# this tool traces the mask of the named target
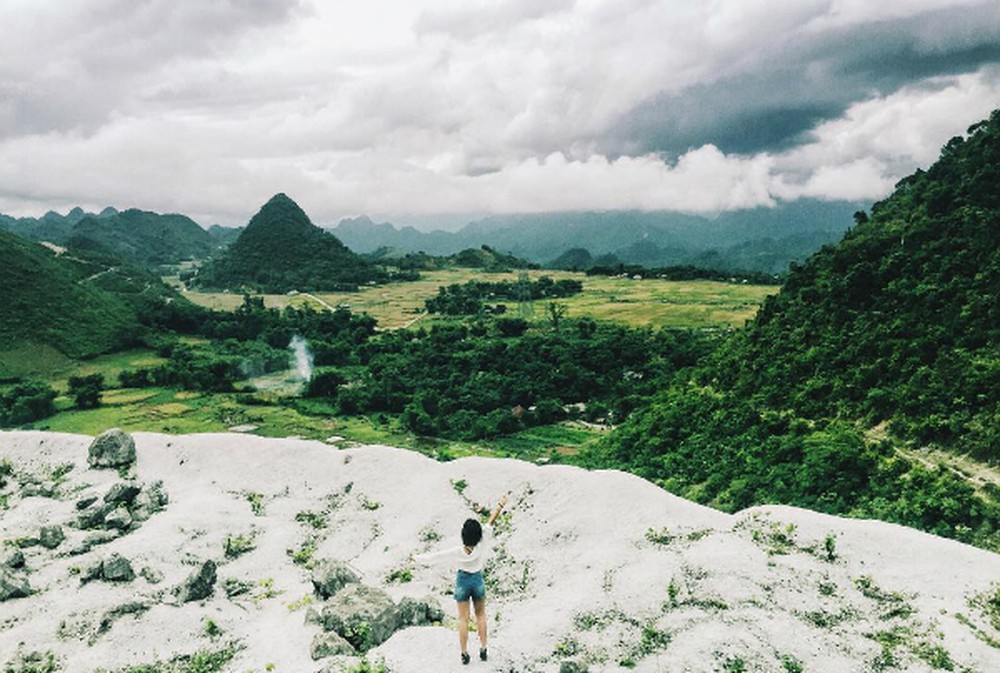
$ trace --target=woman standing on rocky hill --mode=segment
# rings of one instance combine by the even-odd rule
[[[483,575],[483,570],[492,537],[492,524],[500,513],[507,502],[507,495],[503,494],[488,519],[484,528],[476,519],[468,518],[461,529],[462,545],[435,552],[415,555],[411,559],[424,565],[440,561],[447,561],[457,569],[454,597],[457,603],[459,636],[462,664],[469,664],[470,656],[467,651],[468,633],[468,623],[470,615],[469,601],[471,597],[477,621],[477,629],[480,642],[480,659],[486,661],[488,656],[487,649],[487,622],[485,612],[485,600],[486,590]]]

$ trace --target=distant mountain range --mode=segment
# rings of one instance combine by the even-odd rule
[[[208,232],[187,216],[176,214],[162,214],[135,209],[120,211],[109,207],[96,214],[87,213],[77,206],[64,216],[51,211],[40,218],[14,218],[0,214],[0,228],[32,240],[116,255],[132,263],[147,267],[193,259],[203,259],[229,244],[233,238],[231,231],[217,226]]]
[[[719,269],[737,269],[775,273],[785,271],[791,261],[802,261],[825,244],[837,242],[853,223],[852,216],[866,204],[845,202],[831,203],[805,200],[764,208],[722,214],[715,218],[668,212],[619,211],[496,216],[472,222],[456,232],[435,231],[423,232],[411,227],[398,227],[388,223],[376,223],[366,216],[344,220],[330,230],[355,252],[366,253],[385,248],[444,256],[484,245],[547,266],[571,249],[583,249],[594,258],[611,255],[622,263],[660,266],[687,264]]]
[[[805,200],[764,208],[722,214],[714,218],[676,213],[629,211],[501,215],[474,221],[457,231],[422,231],[412,227],[375,222],[365,216],[344,220],[327,230],[354,253],[374,253],[380,250],[446,256],[482,246],[550,268],[587,268],[579,265],[566,265],[562,256],[575,249],[571,258],[584,259],[579,250],[605,265],[612,263],[637,264],[649,267],[689,265],[712,269],[782,273],[792,261],[800,262],[824,245],[837,242],[853,222],[852,215],[866,204],[843,202],[831,203]],[[237,241],[245,228],[213,226],[206,230],[185,215],[107,208],[98,213],[88,213],[76,207],[64,216],[52,211],[39,218],[15,218],[0,214],[0,228],[33,240],[116,254],[128,261],[148,267],[211,258]]]

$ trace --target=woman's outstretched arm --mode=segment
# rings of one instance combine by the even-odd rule
[[[486,523],[491,526],[502,510],[505,505],[507,501],[507,495],[505,492],[500,498],[497,504]]]

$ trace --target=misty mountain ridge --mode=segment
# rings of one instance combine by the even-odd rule
[[[804,200],[763,208],[725,213],[714,218],[666,211],[647,212],[624,211],[498,215],[471,222],[457,232],[435,231],[424,232],[411,227],[398,228],[389,223],[375,223],[368,216],[346,219],[330,230],[355,252],[364,253],[386,247],[443,256],[483,245],[544,265],[574,248],[586,249],[593,257],[613,255],[622,262],[652,266],[687,264],[711,264],[713,268],[740,269],[777,273],[785,270],[791,261],[801,261],[824,244],[837,242],[851,225],[853,213],[864,208],[864,204],[849,202],[832,203]]]

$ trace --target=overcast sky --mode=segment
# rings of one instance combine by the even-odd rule
[[[361,213],[398,221],[409,215],[633,209],[714,213],[801,198],[872,200],[884,197],[899,178],[935,160],[942,144],[1000,106],[1000,2],[993,0],[368,0],[1,0],[0,5],[0,213],[37,216],[49,209],[127,207],[189,214],[201,223],[243,224],[274,192],[285,191],[320,225]]]

